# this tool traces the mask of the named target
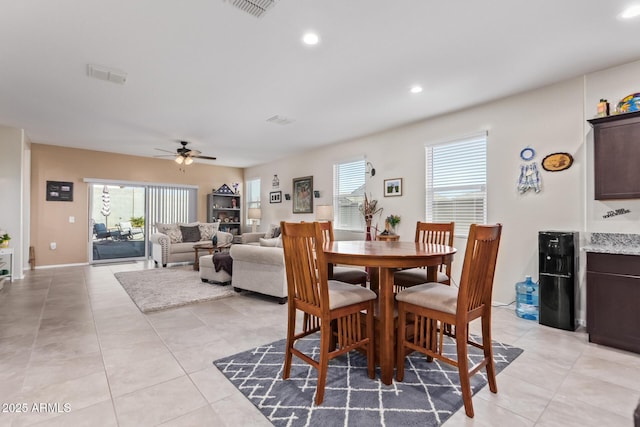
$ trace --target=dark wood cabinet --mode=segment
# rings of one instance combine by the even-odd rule
[[[594,178],[595,200],[640,198],[640,112],[634,112],[587,120],[594,127]]]
[[[587,256],[587,329],[589,336],[589,341],[600,344],[640,353],[640,256],[589,252]]]

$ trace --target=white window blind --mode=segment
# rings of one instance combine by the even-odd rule
[[[347,162],[334,164],[334,198],[333,202],[334,214],[334,229],[357,231],[364,231],[364,219],[359,210],[359,205],[363,203],[364,199],[365,185],[365,159]]]
[[[487,215],[486,168],[486,149],[487,137],[485,133],[476,136],[445,143],[425,147],[426,155],[426,220],[430,222],[446,222],[455,221],[455,235],[459,237],[467,237],[470,224],[475,223],[486,223]]]
[[[153,228],[152,232],[156,232],[155,223],[178,223],[176,222],[189,223],[197,220],[197,189],[188,187],[156,186],[148,186],[148,201],[149,211],[148,222]]]

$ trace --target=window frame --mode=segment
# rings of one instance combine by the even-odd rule
[[[454,237],[467,238],[470,223],[487,223],[487,203],[487,162],[488,132],[482,133],[454,139],[425,145],[425,220],[429,222],[456,222]],[[437,197],[448,197],[450,202],[448,207],[445,202],[436,207]],[[455,193],[465,192],[463,197],[456,197]],[[447,215],[447,209],[451,210],[451,215]],[[434,162],[441,162],[435,166]],[[480,164],[474,161],[479,160]]]
[[[360,212],[359,207],[364,201],[364,197],[366,189],[366,158],[363,156],[340,161],[333,164],[333,226],[335,230],[354,232],[365,232],[365,222]],[[361,173],[361,177],[355,182],[341,185],[341,181],[347,180],[355,175]],[[352,202],[348,205],[344,202],[348,200]],[[351,170],[345,169],[351,164]],[[345,174],[340,173],[342,168]]]
[[[261,178],[257,178],[245,180],[245,196],[245,213],[244,211],[245,224],[249,224],[253,221],[256,221],[256,225],[260,225],[260,220],[251,220],[248,218],[249,208],[261,208]],[[257,188],[255,192],[257,197],[257,201],[253,196],[254,196],[252,188],[252,183],[257,183]]]

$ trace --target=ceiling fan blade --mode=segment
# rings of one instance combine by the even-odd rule
[[[210,160],[215,160],[218,158],[214,157],[199,155],[192,155],[191,157],[203,159]]]
[[[175,151],[171,151],[163,149],[157,148],[155,148],[155,150],[168,153],[171,153],[175,155]]]
[[[177,156],[174,154],[170,154],[168,155],[155,155],[152,157],[158,158],[163,157],[170,158],[174,158]]]

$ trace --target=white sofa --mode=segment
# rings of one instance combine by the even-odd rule
[[[201,232],[199,241],[210,241],[212,232],[216,234],[218,240],[218,244],[231,243],[233,240],[233,235],[229,233],[218,231],[219,223],[198,223],[178,224],[156,224],[157,229],[165,231],[151,234],[150,239],[152,245],[151,250],[152,258],[156,264],[166,268],[167,263],[186,262],[195,262],[195,251],[193,247],[196,242],[183,242],[180,234],[180,225],[190,227],[197,225]]]
[[[284,304],[287,299],[287,284],[286,271],[284,259],[284,253],[282,247],[271,247],[248,244],[233,245],[230,249],[230,254],[233,260],[233,274],[231,280],[232,285],[236,291],[247,290],[275,297],[279,299],[279,303]]]

